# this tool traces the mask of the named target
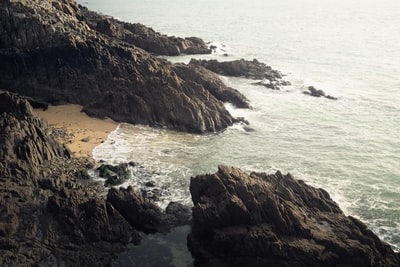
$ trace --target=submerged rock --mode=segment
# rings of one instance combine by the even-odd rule
[[[106,179],[104,186],[107,186],[106,187],[119,185],[125,182],[129,177],[129,171],[128,166],[131,166],[127,163],[123,163],[116,165],[117,166],[106,164],[102,164],[96,169],[99,173],[99,177]]]
[[[279,90],[284,86],[290,86],[291,84],[290,82],[283,80],[274,80],[264,79],[261,81],[253,83],[253,85],[260,85],[265,87],[269,89],[275,90]]]
[[[326,93],[322,90],[314,88],[316,87],[310,86],[306,88],[309,91],[304,91],[303,93],[307,95],[310,95],[316,97],[324,97],[331,100],[337,100],[337,98],[330,95],[326,95]]]
[[[289,174],[283,176],[280,172],[270,175],[252,172],[248,174],[237,168],[221,166],[216,174],[196,176],[191,179],[190,189],[194,205],[193,210],[193,227],[188,239],[188,245],[195,259],[195,265],[200,266],[386,266],[399,266],[400,260],[390,247],[384,243],[361,222],[353,217],[345,216],[338,206],[324,189],[317,189],[307,185],[302,180],[296,180]]]

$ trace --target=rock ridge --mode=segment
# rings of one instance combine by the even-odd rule
[[[194,257],[196,266],[360,266],[399,266],[400,258],[387,244],[382,242],[365,224],[350,216],[345,216],[338,206],[324,189],[317,189],[307,185],[303,181],[294,179],[290,174],[284,175],[278,171],[271,175],[253,172],[249,174],[235,167],[219,166],[218,172],[214,174],[196,176],[191,179],[190,190],[194,204],[192,233],[188,236],[188,246]]]
[[[201,80],[193,81],[187,78],[192,75],[177,75],[173,64],[154,54],[199,53],[205,52],[206,44],[198,38],[180,38],[161,35],[150,29],[138,24],[123,23],[107,16],[90,11],[71,0],[60,1],[52,0],[25,0],[15,1],[5,0],[0,3],[0,87],[31,97],[39,101],[54,104],[72,103],[84,106],[84,111],[94,117],[109,117],[116,121],[162,127],[196,133],[213,132],[223,130],[237,121],[225,108],[224,101],[231,101],[235,103],[243,103],[247,101],[245,97],[237,91],[225,86],[217,89],[208,87],[209,82],[207,76]],[[197,71],[188,67],[187,71],[196,75]],[[220,82],[214,85],[222,86]]]
[[[218,74],[226,76],[239,77],[244,77],[249,79],[258,80],[262,80],[253,84],[257,85],[261,85],[267,88],[276,90],[280,90],[284,86],[288,86],[292,84],[288,81],[283,80],[283,74],[280,72],[268,66],[264,63],[260,62],[256,59],[251,60],[239,59],[241,60],[224,61],[220,62],[216,60],[203,60],[191,59],[189,64],[192,65],[202,66]]]

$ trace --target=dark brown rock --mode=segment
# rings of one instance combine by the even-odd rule
[[[174,64],[173,68],[176,74],[180,77],[185,80],[190,80],[202,85],[205,89],[209,91],[214,97],[224,102],[228,102],[239,108],[249,108],[249,100],[242,94],[238,91],[232,88],[226,86],[218,76],[213,72],[207,69],[200,65],[194,64]]]
[[[198,133],[219,131],[233,124],[235,120],[225,108],[222,101],[201,84],[176,76],[172,64],[155,56],[151,53],[168,54],[204,52],[205,46],[204,41],[193,37],[185,39],[161,35],[142,25],[125,23],[87,10],[71,0],[59,1],[47,0],[38,2],[31,0],[17,2],[7,0],[0,2],[0,87],[53,104],[73,103],[83,105],[86,113],[98,117],[109,117],[120,122],[166,127],[178,130]],[[228,92],[224,86],[220,91]]]
[[[0,95],[0,259],[0,266],[110,266],[112,259],[130,243],[138,244],[141,239],[138,233],[139,229],[150,231],[166,231],[179,222],[179,211],[174,220],[149,201],[137,195],[132,188],[126,189],[110,189],[109,201],[100,196],[105,187],[89,179],[87,168],[94,166],[90,159],[72,159],[65,153],[65,149],[52,138],[50,130],[32,113],[32,109],[27,100],[13,93],[3,92]],[[129,164],[122,164],[118,166],[108,166],[113,172],[123,175]]]
[[[192,220],[191,212],[191,208],[180,203],[176,202],[173,202],[169,203],[166,209],[165,221],[167,221],[170,225],[174,226],[187,225],[191,224]]]
[[[32,174],[38,173],[38,167],[46,161],[57,157],[70,156],[65,148],[49,137],[45,129],[45,125],[41,122],[39,118],[33,116],[32,108],[27,100],[15,94],[6,92],[0,92],[0,148],[0,162],[4,164],[0,170],[0,177],[10,177],[17,178],[21,174],[25,174],[24,178],[29,179]]]
[[[295,180],[290,174],[283,175],[279,172],[273,175],[262,173],[246,173],[237,168],[221,166],[216,174],[198,176],[191,179],[190,189],[194,205],[193,210],[193,229],[188,238],[188,245],[196,260],[196,266],[386,266],[399,266],[400,260],[389,246],[381,241],[361,222],[354,218],[345,216],[326,191],[308,186],[302,181]]]
[[[169,229],[163,224],[162,219],[162,212],[158,206],[136,193],[132,186],[127,188],[121,188],[119,189],[111,188],[108,193],[107,197],[107,201],[112,204],[125,219],[133,226],[137,229],[139,229],[148,233],[160,232],[164,232]]]
[[[129,178],[129,170],[128,168],[129,164],[127,163],[121,163],[117,165],[101,164],[97,169],[100,177],[106,179],[105,184],[104,184],[106,187],[111,186],[119,185],[121,184]]]
[[[202,39],[194,37],[184,38],[163,35],[155,31],[151,28],[145,26],[139,23],[125,23],[112,18],[105,18],[101,15],[83,8],[82,7],[80,18],[87,23],[91,28],[111,37],[120,39],[139,47],[147,51],[161,55],[174,56],[182,54],[210,54],[211,50]]]
[[[265,64],[260,62],[256,59],[252,61],[242,59],[238,60],[230,61],[219,62],[216,60],[203,60],[191,59],[190,64],[200,65],[218,74],[226,76],[240,77],[244,77],[252,79],[265,79],[274,80],[282,78],[282,74],[278,71],[274,70],[269,66]]]
[[[256,59],[252,61],[242,59],[238,60],[230,61],[219,62],[216,60],[200,60],[192,59],[190,62],[191,65],[195,65],[202,66],[218,74],[226,76],[241,77],[258,80],[262,80],[262,81],[254,83],[256,85],[261,85],[266,87],[270,89],[279,90],[283,86],[287,86],[291,83],[282,79],[282,75],[279,71],[275,70],[268,66],[264,63],[260,62]]]

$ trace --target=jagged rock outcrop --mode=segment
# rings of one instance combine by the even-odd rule
[[[147,51],[161,55],[174,56],[182,54],[210,54],[212,50],[207,45],[202,39],[196,37],[178,38],[180,37],[162,35],[154,30],[139,23],[128,23],[119,21],[110,17],[106,17],[90,10],[81,6],[78,18],[87,23],[89,27],[108,36],[122,40],[135,45]]]
[[[193,229],[188,238],[188,246],[195,258],[197,266],[399,266],[400,258],[388,245],[384,243],[360,221],[350,216],[345,216],[338,206],[323,189],[317,189],[307,185],[302,181],[294,179],[290,174],[282,175],[279,171],[275,174],[253,173],[248,174],[237,168],[221,166],[216,174],[198,176],[191,179],[190,189],[194,205],[193,210]]]
[[[6,92],[0,92],[0,128],[0,177],[11,177],[24,176],[27,180],[33,177],[37,172],[38,167],[46,161],[62,156],[69,156],[67,150],[47,135],[43,124],[38,117],[32,117],[32,108],[26,99],[21,98],[17,95]]]
[[[128,188],[121,188],[118,190],[114,188],[110,189],[107,196],[107,201],[113,205],[127,220],[130,224],[143,231],[150,233],[158,232],[162,232],[166,231],[168,226],[163,225],[162,218],[162,211],[154,204],[145,199],[134,191],[133,187],[129,186]]]
[[[245,96],[238,91],[232,88],[226,86],[217,74],[207,69],[200,65],[194,64],[187,65],[187,64],[178,64],[174,64],[173,68],[176,74],[180,77],[185,80],[190,80],[202,85],[215,97],[220,100],[224,102],[228,102],[232,104],[238,108],[249,108],[249,102]]]
[[[50,131],[43,122],[32,113],[32,108],[27,100],[13,93],[3,92],[0,97],[0,266],[109,266],[114,256],[123,250],[128,243],[138,244],[142,240],[137,230],[156,231],[167,231],[175,225],[187,224],[190,218],[183,215],[184,209],[178,207],[171,212],[164,212],[150,201],[142,197],[131,188],[111,189],[107,199],[102,198],[103,186],[91,180],[87,172],[94,164],[88,159],[72,159],[66,150],[49,135]]]
[[[210,91],[202,84],[185,79],[181,76],[176,75],[172,64],[138,47],[163,54],[198,52],[204,48],[204,42],[196,38],[181,39],[158,34],[142,25],[125,23],[91,12],[70,0],[63,1],[53,0],[24,0],[16,1],[4,0],[0,4],[0,87],[34,98],[42,102],[54,104],[71,103],[83,105],[84,111],[93,116],[102,117],[109,117],[117,121],[155,126],[161,126],[179,130],[198,133],[218,131],[231,125],[236,121],[224,107],[223,102],[230,89],[233,95],[238,96],[237,92],[226,87],[221,89],[226,92],[221,96]]]
[[[216,60],[203,60],[191,59],[190,65],[199,65],[204,67],[218,74],[226,76],[241,77],[258,80],[263,80],[254,84],[266,86],[265,87],[272,89],[279,90],[282,86],[286,86],[290,85],[290,82],[283,80],[283,75],[279,71],[275,70],[265,64],[266,63],[259,62],[256,58],[251,61],[242,59],[238,60],[220,62]]]

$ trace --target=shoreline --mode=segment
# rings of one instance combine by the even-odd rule
[[[106,140],[110,132],[114,131],[118,126],[120,124],[108,118],[106,119],[101,119],[89,117],[86,113],[81,112],[83,106],[72,104],[66,104],[68,105],[53,106],[49,106],[47,110],[37,109],[33,109],[39,118],[43,119],[47,124],[52,129],[56,139],[67,147],[70,151],[73,157],[77,158],[88,157],[93,158],[93,149],[102,143]]]

